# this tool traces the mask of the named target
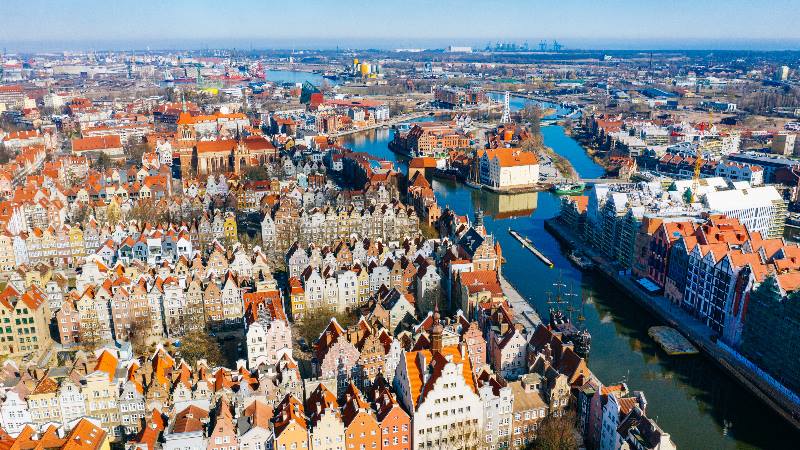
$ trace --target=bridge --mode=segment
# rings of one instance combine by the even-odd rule
[[[631,183],[631,181],[622,179],[614,178],[587,178],[573,179],[561,177],[549,177],[541,180],[544,182],[556,184],[561,183],[583,183],[587,185],[604,184],[624,184]]]

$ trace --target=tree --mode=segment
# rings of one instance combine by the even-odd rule
[[[531,450],[571,450],[578,448],[578,432],[575,425],[576,421],[575,415],[573,411],[568,411],[559,417],[551,415],[542,420],[536,436],[528,447]]]
[[[141,142],[130,145],[128,149],[129,160],[138,165],[140,162],[141,164],[143,154],[147,152],[148,148],[146,143]]]
[[[151,223],[156,220],[160,216],[160,212],[157,209],[154,202],[149,200],[139,200],[130,210],[127,216],[127,220],[134,220],[140,223],[150,222]]]
[[[438,303],[440,310],[444,303],[444,296],[440,285],[437,285],[424,292],[422,297],[418,302],[417,307],[419,315],[423,317],[429,312],[433,311],[434,308]]]
[[[224,362],[223,354],[218,342],[203,330],[195,330],[189,332],[182,337],[179,349],[182,357],[193,367],[199,359],[205,359],[211,367],[222,365]]]
[[[327,326],[331,318],[336,318],[339,325],[345,328],[354,323],[354,318],[348,314],[336,311],[333,307],[327,306],[322,306],[309,311],[298,325],[298,329],[300,336],[306,340],[309,344],[313,343]]]
[[[112,166],[112,162],[110,157],[105,153],[100,153],[97,158],[92,162],[92,168],[98,171],[104,171]]]
[[[520,111],[520,115],[522,120],[530,123],[530,128],[531,134],[535,135],[540,134],[540,129],[541,125],[540,123],[543,112],[541,106],[537,103],[527,103],[524,108]]]
[[[72,213],[72,221],[75,223],[83,223],[89,218],[90,210],[89,206],[85,203],[80,203]]]
[[[249,181],[261,181],[268,180],[269,176],[268,169],[264,166],[250,166],[245,169],[243,176],[244,180]]]
[[[138,317],[132,322],[128,332],[127,340],[131,343],[135,355],[141,356],[148,353],[150,333],[152,328],[152,321],[150,316]]]

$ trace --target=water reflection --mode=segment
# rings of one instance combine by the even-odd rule
[[[584,307],[585,324],[593,336],[592,352],[589,358],[590,367],[607,385],[625,380],[631,389],[644,391],[648,402],[648,413],[670,434],[679,448],[705,449],[794,448],[800,435],[773,412],[702,356],[669,358],[647,335],[648,328],[660,323],[604,278],[578,271],[568,261],[561,246],[543,227],[544,220],[558,213],[560,198],[548,192],[503,196],[469,188],[448,180],[434,180],[432,185],[440,204],[472,217],[478,208],[486,212],[485,225],[502,247],[507,263],[503,267],[504,275],[539,312],[547,310],[546,293],[558,277],[575,287],[586,301]],[[545,143],[570,159],[583,178],[594,178],[602,175],[603,169],[591,160],[574,140],[565,135],[560,127],[543,127]],[[387,147],[391,130],[378,130],[347,139],[343,144],[358,151],[366,151],[386,159],[397,160]],[[537,248],[555,263],[555,270],[545,266],[507,233],[509,226],[529,237]]]
[[[533,213],[537,206],[538,192],[523,193],[510,195],[493,193],[482,190],[473,189],[471,192],[472,205],[477,205],[487,215],[495,219],[502,219],[518,217],[528,217]]]

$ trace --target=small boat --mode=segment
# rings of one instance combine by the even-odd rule
[[[585,183],[560,183],[554,185],[551,189],[555,194],[560,195],[574,195],[583,193],[586,188]]]
[[[568,255],[568,259],[580,269],[585,271],[591,269],[594,265],[593,261],[586,255],[576,250],[574,250]]]

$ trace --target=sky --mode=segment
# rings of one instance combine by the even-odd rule
[[[88,49],[153,49],[218,47],[293,48],[371,47],[380,48],[414,47],[439,48],[449,45],[485,46],[488,42],[507,41],[538,43],[541,39],[561,41],[567,48],[598,49],[800,49],[800,0],[507,0],[503,1],[447,0],[278,0],[0,0],[0,46],[10,51]]]

